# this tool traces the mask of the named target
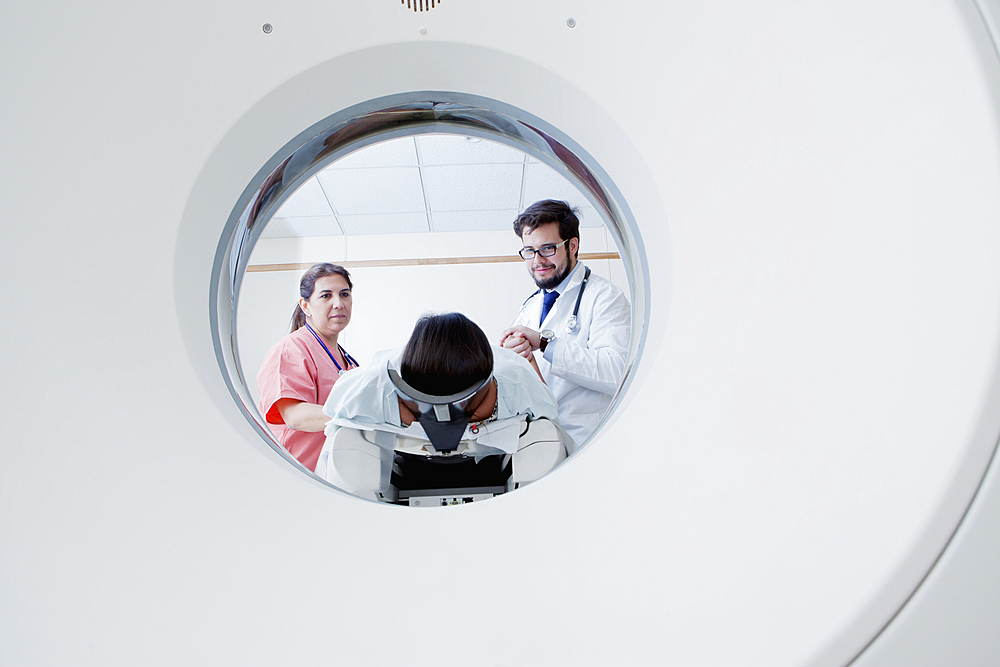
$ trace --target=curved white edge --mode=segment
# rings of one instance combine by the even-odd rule
[[[231,337],[233,310],[227,307],[229,282],[219,279],[221,266],[225,271],[239,217],[261,180],[306,140],[328,126],[328,120],[310,116],[318,110],[338,110],[333,117],[338,121],[381,107],[384,99],[397,103],[422,100],[436,87],[419,88],[420,79],[434,76],[418,67],[394,69],[394,75],[360,85],[350,77],[356,63],[380,58],[388,62],[420,62],[414,51],[433,59],[438,52],[458,46],[431,44],[393,44],[350,53],[312,67],[269,93],[241,117],[212,152],[197,179],[183,214],[175,255],[176,306],[185,345],[204,386],[226,419],[272,460],[285,462],[317,483],[328,487],[274,443],[257,418],[257,406],[244,404],[245,395],[226,380],[219,365],[228,366],[234,383],[243,371],[234,355],[234,342],[225,345],[216,334]],[[534,124],[579,156],[598,177],[625,224],[615,230],[632,255],[629,278],[633,285],[639,331],[633,338],[630,368],[615,404],[592,440],[625,412],[634,388],[640,386],[649,366],[638,363],[641,355],[656,356],[669,308],[669,298],[661,298],[654,306],[649,296],[654,281],[661,296],[669,296],[672,260],[666,225],[657,225],[652,233],[660,249],[655,267],[650,268],[645,258],[645,240],[632,221],[639,218],[667,220],[653,177],[626,137],[600,107],[571,85],[510,54],[465,46],[470,61],[504,61],[510,71],[533,71],[526,79],[546,81],[549,89],[561,89],[558,100],[573,100],[574,113],[565,118],[565,104],[552,105],[551,96],[520,86],[519,95],[509,94],[499,103],[475,91],[450,94],[457,99],[467,100]],[[596,157],[587,144],[599,139],[599,147],[615,147]]]
[[[929,570],[893,616],[848,664],[854,667],[927,667],[942,665],[1000,665],[1000,555],[1000,467],[996,447],[974,495],[944,548]],[[959,4],[991,85],[994,109],[1000,124],[1000,0],[968,0]],[[988,405],[1000,405],[1000,387],[995,384],[984,402]]]
[[[262,516],[253,515],[228,501],[253,504],[258,489],[238,485],[217,470],[206,471],[186,459],[184,468],[142,469],[141,464],[174,463],[177,452],[196,452],[194,447],[169,450],[170,440],[181,428],[165,434],[149,434],[148,450],[160,445],[167,455],[156,457],[145,449],[128,459],[110,456],[130,453],[125,447],[109,448],[98,431],[107,424],[90,417],[79,422],[53,420],[59,434],[79,434],[81,424],[92,431],[59,468],[41,447],[20,447],[30,438],[17,439],[3,497],[12,502],[4,509],[5,535],[9,540],[2,559],[18,577],[9,577],[4,585],[9,599],[4,608],[8,641],[2,651],[22,657],[35,647],[66,659],[97,664],[126,664],[143,650],[159,652],[149,658],[184,662],[184,658],[268,657],[300,663],[340,648],[333,639],[320,648],[304,646],[316,636],[304,634],[316,626],[316,610],[332,614],[341,607],[329,603],[334,597],[317,600],[308,587],[317,583],[289,577],[286,556],[292,555],[316,563],[316,550],[337,545],[331,539],[318,539],[294,516],[277,516],[287,508],[252,505]],[[464,75],[422,71],[418,64],[403,62],[399,70],[387,67],[382,77],[357,77],[348,69],[325,68],[323,89],[308,90],[306,79],[295,79],[281,88],[303,104],[287,109],[287,98],[266,96],[252,114],[242,117],[226,108],[211,120],[237,118],[237,129],[220,139],[228,159],[222,162],[209,155],[183,212],[173,262],[173,283],[179,329],[197,380],[192,377],[169,388],[197,394],[199,381],[207,396],[195,396],[210,401],[238,436],[261,451],[290,475],[264,475],[272,488],[309,503],[314,516],[321,516],[330,530],[343,530],[345,516],[336,514],[349,500],[326,493],[300,493],[320,490],[299,484],[301,475],[257,436],[232,400],[218,371],[208,324],[208,295],[213,257],[224,220],[257,169],[301,128],[309,126],[329,111],[404,89],[455,89],[461,86]],[[1000,522],[1000,494],[995,461],[983,479],[991,453],[979,450],[954,477],[967,482],[948,496],[952,503],[929,521],[935,529],[931,545],[920,543],[924,550],[894,586],[872,592],[870,608],[863,610],[854,624],[816,654],[814,665],[842,665],[854,659],[856,665],[998,664],[998,656],[994,630],[1000,623],[1000,578],[997,574],[997,527]],[[75,24],[69,29],[60,24],[59,29],[39,35],[40,51],[27,54],[41,58],[41,65],[27,57],[23,62],[33,62],[46,92],[79,80],[81,99],[100,102],[102,94],[121,94],[121,74],[137,74],[139,69],[115,69],[116,62],[133,63],[135,53],[147,51],[141,37],[116,49],[85,52],[85,43],[102,44]],[[571,85],[560,85],[556,91],[572,112],[561,111],[559,106],[537,96],[538,91],[509,75],[502,94],[481,87],[480,92],[510,102],[548,119],[582,142],[590,124],[605,119],[600,107]],[[644,170],[628,163],[641,155],[613,125],[607,137],[592,136],[595,146],[588,148],[622,186],[637,217],[662,214],[655,181]],[[477,517],[500,526],[499,535],[512,536],[523,544],[532,538],[542,541],[553,530],[566,530],[565,525],[528,527],[535,530],[525,537],[525,526],[503,526],[503,509],[521,509],[524,517],[531,497],[545,497],[546,487],[568,487],[558,475],[508,499],[465,509],[448,516]],[[655,614],[668,606],[662,602],[648,614],[620,615],[635,625],[599,628],[607,634],[609,644],[620,639],[615,630],[637,643],[649,642],[650,655],[659,650],[665,662],[670,660],[669,648],[657,647],[657,632],[667,628]],[[601,604],[642,604],[648,600],[648,581],[636,582],[618,577],[621,562],[608,558],[597,563],[598,583],[606,584],[605,592],[624,593]],[[52,148],[56,143],[92,149],[98,142],[73,142],[85,133],[68,133],[31,146],[28,141],[16,155],[23,155],[25,165],[11,182],[36,187],[42,178],[29,179],[26,175],[48,164],[32,160],[36,154],[46,158],[65,154]],[[72,72],[45,77],[46,67],[58,72],[67,59],[51,35],[72,43],[71,30],[80,33],[76,62],[107,74],[93,82]],[[527,602],[535,603],[548,593],[550,599],[571,600],[585,577],[564,581],[557,576],[534,581],[541,586],[521,588],[539,593]],[[321,630],[357,629],[351,625],[360,613],[385,612],[384,597],[364,608],[364,598],[343,597],[356,605]],[[421,515],[419,525],[400,522],[390,526],[408,539],[420,539],[439,526],[433,523],[443,512]],[[734,621],[733,617],[705,621],[706,640],[723,642],[746,624]],[[94,124],[112,135],[134,115],[165,98],[147,93],[148,107],[124,105],[125,114],[107,113],[108,125]],[[635,533],[618,529],[619,517],[592,502],[595,517],[603,511],[605,534],[611,540],[624,537],[642,546]],[[96,386],[81,383],[70,388],[99,392],[130,376],[94,370],[89,378],[77,371],[71,378],[103,380]],[[70,231],[80,207],[67,196],[51,209],[66,217],[62,230],[70,241],[82,239]],[[122,147],[107,150],[112,157],[149,156],[149,146],[139,138],[121,138]],[[572,556],[594,552],[620,556],[631,543],[602,552],[603,543],[587,542],[592,525],[580,525],[578,545],[587,548]],[[340,555],[349,566],[336,572],[366,572],[373,555],[359,548]],[[53,98],[44,109],[56,120],[73,121],[75,110]],[[141,207],[118,207],[109,229],[135,229],[126,225]],[[589,624],[591,617],[561,627],[585,639],[597,634]],[[98,287],[120,287],[116,277],[95,271],[88,275]],[[362,542],[372,530],[360,520],[350,526],[349,537]],[[184,154],[171,158],[194,172],[202,154],[191,157],[187,145]],[[142,411],[141,416],[153,420],[161,414],[152,405],[136,400],[127,404]],[[177,76],[178,53],[165,52],[163,71]],[[79,194],[104,183],[91,174],[81,174]],[[13,264],[27,269],[30,260],[42,262],[42,250],[29,251]],[[651,330],[662,336],[665,316],[661,308],[652,313]],[[662,564],[649,560],[632,562],[636,568],[655,576]],[[82,322],[99,328],[102,315],[81,307]],[[982,33],[982,23],[972,19],[976,10],[971,0],[955,0]],[[170,266],[170,252],[150,252],[152,266]],[[44,117],[27,102],[14,109],[14,118],[25,119],[29,112]],[[252,450],[244,457],[241,441],[232,450],[239,465],[257,456]],[[995,1],[978,5],[991,24],[997,15]],[[165,88],[169,92],[190,92],[189,82],[178,79]],[[302,613],[313,617],[286,623],[276,616],[284,612]],[[340,59],[340,64],[358,64],[371,50]],[[754,646],[763,653],[779,650],[785,645],[775,638],[768,646]],[[167,208],[183,196],[170,194],[181,188],[164,188],[153,193],[170,195]],[[670,247],[662,242],[667,234],[665,224],[649,247]],[[192,487],[207,499],[204,507],[189,496],[182,497]],[[991,391],[985,411],[996,415],[996,391]],[[213,624],[245,641],[236,647],[231,637],[214,631]],[[52,22],[36,9],[32,16],[41,27]],[[24,133],[31,141],[43,137],[38,128],[30,127]],[[173,209],[153,219],[173,225]],[[988,57],[995,90],[996,55],[991,52]],[[668,270],[654,276],[660,287],[669,283]],[[978,439],[989,437],[995,450],[996,427],[991,432],[974,434]],[[95,152],[97,165],[121,167]],[[668,557],[673,534],[662,538],[667,547],[657,557]],[[660,339],[652,335],[647,354],[654,355]],[[263,547],[257,561],[245,558],[256,547]],[[468,520],[469,531],[487,544],[487,537],[475,533],[476,525]],[[398,55],[408,55],[408,47],[386,47]],[[199,423],[213,426],[220,419],[214,414]],[[366,519],[368,508],[354,502],[351,507],[362,507],[357,515]],[[46,216],[37,213],[24,219],[42,223]],[[45,232],[22,232],[32,242]],[[122,504],[133,504],[134,514],[122,514]],[[525,555],[547,562],[542,554],[524,550]],[[16,201],[15,212],[29,213],[23,202]],[[29,85],[12,86],[18,94],[29,92]],[[93,19],[82,28],[106,28]],[[178,636],[192,639],[190,654]],[[253,17],[250,28],[259,36],[259,21]],[[70,442],[41,437],[42,444]],[[236,488],[240,497],[219,499]],[[227,43],[214,35],[205,44]],[[210,602],[219,600],[229,601],[216,610]],[[556,645],[565,637],[542,637]],[[38,352],[41,345],[24,345],[29,352]],[[281,34],[282,22],[275,20],[276,36]],[[346,576],[343,584],[353,593],[352,582]],[[542,66],[520,63],[538,73]],[[503,65],[518,61],[503,54]],[[31,391],[43,386],[32,377]],[[275,534],[287,541],[276,548]],[[146,28],[157,38],[151,18]],[[978,494],[970,506],[970,498],[980,481]],[[642,387],[644,377],[638,376],[633,386]],[[343,588],[328,585],[325,590],[342,592]],[[67,463],[84,464],[78,469],[68,469]],[[16,422],[25,416],[8,411]],[[139,418],[122,420],[128,424],[139,424]],[[573,117],[580,107],[591,112]],[[725,600],[712,612],[723,613]],[[91,444],[94,451],[85,457],[82,453]],[[259,636],[268,638],[257,645],[252,642]],[[84,411],[76,406],[72,415],[82,415]],[[129,353],[138,346],[121,345]],[[473,72],[477,63],[472,58],[468,64]],[[12,405],[26,405],[19,396]],[[28,434],[28,430],[15,428],[14,433]],[[630,647],[621,642],[618,654]],[[986,418],[979,426],[989,432]],[[777,664],[761,659],[753,664]],[[531,571],[519,572],[529,581]],[[72,255],[60,248],[57,256]],[[582,20],[578,32],[586,28],[587,22]],[[134,204],[135,196],[121,198]],[[17,502],[16,513],[6,513]],[[14,609],[11,598],[22,604]],[[125,31],[123,22],[113,26]],[[649,500],[636,494],[637,502]],[[144,130],[137,122],[131,129]],[[101,305],[113,306],[110,298]],[[137,242],[138,249],[151,250]],[[189,172],[180,168],[184,179]],[[97,114],[86,117],[95,122]],[[190,119],[201,120],[194,112]],[[39,316],[41,323],[52,321]],[[795,639],[786,632],[789,643]],[[68,363],[75,360],[66,353]],[[125,183],[138,186],[137,180]]]
[[[974,500],[945,550],[921,584],[891,621],[857,658],[849,663],[854,667],[934,667],[946,665],[992,666],[1000,663],[1000,563],[1000,467],[995,456]]]
[[[243,275],[254,246],[271,216],[298,187],[320,170],[336,160],[375,141],[430,131],[472,134],[504,143],[547,163],[572,182],[595,205],[619,245],[630,285],[633,333],[625,375],[617,398],[625,394],[632,380],[632,369],[639,365],[646,338],[650,300],[648,262],[639,229],[618,187],[585,150],[546,121],[499,101],[454,92],[424,91],[388,96],[339,111],[301,133],[267,161],[242,194],[229,217],[217,250],[210,294],[210,324],[219,367],[235,402],[252,427],[282,458],[291,459],[270,434],[259,410],[251,402],[246,369],[242,367],[235,324]],[[619,407],[616,399],[602,418],[602,423]],[[315,145],[324,145],[325,158],[315,156]],[[274,183],[262,197],[262,182]],[[346,134],[350,137],[337,141],[336,136]],[[275,165],[281,165],[283,173],[276,172]],[[305,156],[296,162],[294,155]]]

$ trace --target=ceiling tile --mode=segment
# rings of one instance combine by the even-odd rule
[[[347,156],[328,166],[324,170],[333,170],[361,168],[408,166],[417,166],[418,162],[414,142],[414,137],[403,137],[368,146]]]
[[[398,167],[394,168],[374,168],[335,170],[327,170],[317,175],[337,214],[365,214],[380,213],[421,212],[425,209],[419,169],[414,167]]]
[[[547,165],[539,163],[525,165],[522,209],[537,201],[545,199],[552,199],[566,201],[571,207],[582,207],[590,205],[579,189],[560,174]]]
[[[301,186],[284,202],[279,210],[273,217],[287,218],[305,216],[314,216],[333,215],[333,212],[325,195],[314,177],[308,180]]]
[[[322,237],[327,236],[339,236],[343,233],[336,217],[332,215],[328,216],[315,216],[291,218],[271,218],[262,234],[262,238]]]
[[[475,165],[428,167],[422,169],[430,210],[435,211],[455,211],[517,208],[520,197],[523,164],[500,164],[498,165]]]
[[[470,231],[489,231],[500,230],[509,231],[513,234],[512,228],[513,222],[519,213],[516,209],[501,210],[446,212],[434,212],[430,214],[432,231],[441,232]]]
[[[506,163],[521,164],[526,157],[523,152],[500,143],[478,138],[453,135],[439,135],[434,134],[416,136],[416,143],[422,165],[432,165],[475,164]]]
[[[395,234],[428,231],[427,214],[422,212],[414,213],[397,213],[362,215],[339,215],[340,222],[347,235]]]

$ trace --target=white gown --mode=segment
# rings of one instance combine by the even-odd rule
[[[407,427],[402,426],[397,395],[386,370],[386,363],[391,360],[394,368],[399,369],[402,349],[377,353],[368,364],[344,374],[334,386],[324,406],[324,413],[332,418],[327,427],[327,450],[337,429],[341,427],[392,432],[410,438],[428,439],[417,421]],[[526,416],[532,419],[546,418],[558,424],[558,408],[552,392],[541,380],[528,362],[509,350],[493,346],[494,362],[493,375],[497,384],[497,417],[495,421],[475,427],[469,426],[463,439],[479,443],[485,449],[510,453],[516,451],[520,428],[516,428]]]

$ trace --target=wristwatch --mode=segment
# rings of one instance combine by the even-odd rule
[[[549,329],[544,329],[539,334],[539,350],[544,352],[549,342],[555,338],[555,335],[553,331]]]

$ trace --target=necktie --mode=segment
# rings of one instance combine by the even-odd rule
[[[544,295],[541,313],[540,326],[544,323],[546,317],[559,295],[559,293],[553,290],[545,293]]]

